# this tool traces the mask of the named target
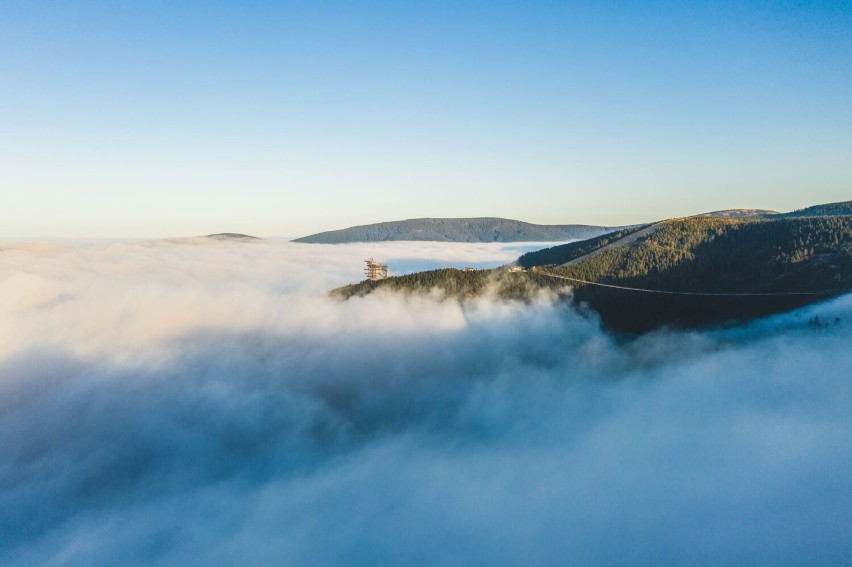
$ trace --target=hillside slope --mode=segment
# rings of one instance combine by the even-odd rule
[[[696,218],[665,222],[651,235],[630,244],[614,248],[583,261],[547,270],[581,280],[652,290],[734,294],[740,293],[841,292],[852,288],[852,216],[796,217],[767,220]],[[579,283],[575,288],[575,300],[592,306],[610,326],[623,330],[643,331],[667,324],[696,325],[746,319],[775,313],[829,298],[833,295],[718,296],[667,295],[617,290]]]
[[[559,272],[597,282],[626,284],[672,290],[730,292],[801,291],[815,288],[852,286],[852,216],[828,217],[803,217],[761,220],[741,219],[697,218],[681,219],[659,223],[657,230],[633,242],[612,248],[587,259],[561,266]]]
[[[426,218],[378,223],[319,233],[293,240],[300,243],[319,243],[332,244],[352,242],[404,241],[481,242],[522,242],[574,240],[591,238],[613,230],[612,228],[587,225],[541,225],[508,219],[484,217],[482,218]]]
[[[628,242],[628,238],[634,238],[638,235],[653,228],[657,224],[650,224],[626,228],[604,234],[594,238],[566,244],[527,253],[521,256],[517,261],[518,265],[527,268],[539,265],[560,264],[578,260],[624,242]]]

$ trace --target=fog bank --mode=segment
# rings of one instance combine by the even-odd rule
[[[396,243],[332,246],[269,241],[246,243],[186,239],[173,241],[2,243],[0,254],[0,563],[9,565],[466,564],[791,565],[846,564],[852,556],[852,494],[847,487],[852,476],[852,348],[852,296],[731,330],[656,334],[622,345],[600,330],[597,321],[545,296],[528,305],[482,299],[465,305],[379,293],[341,303],[326,297],[327,289],[360,279],[362,260],[370,255],[406,268],[503,264],[518,256],[517,245]]]

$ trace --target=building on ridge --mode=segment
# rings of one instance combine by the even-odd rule
[[[372,257],[365,261],[366,265],[364,272],[367,278],[371,281],[376,281],[388,278],[388,268],[387,264],[379,263]]]

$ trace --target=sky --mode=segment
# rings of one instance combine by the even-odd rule
[[[657,332],[625,342],[602,330],[595,316],[544,293],[528,303],[497,301],[486,295],[466,301],[388,293],[341,301],[328,298],[327,289],[355,280],[368,251],[391,262],[499,264],[518,252],[506,244],[376,243],[329,246],[291,243],[277,238],[243,243],[190,238],[135,241],[63,240],[0,242],[0,563],[5,566],[169,565],[843,565],[852,553],[850,476],[852,295],[729,329]]]
[[[498,216],[540,223],[626,224],[734,207],[790,210],[817,203],[850,199],[852,170],[852,2],[643,2],[471,1],[449,2],[233,2],[19,1],[0,1],[0,237],[131,237],[179,236],[231,231],[266,236],[296,236],[359,224],[418,217]]]

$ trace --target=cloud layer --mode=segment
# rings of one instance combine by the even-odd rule
[[[659,333],[628,344],[617,343],[588,318],[545,297],[530,306],[481,300],[462,307],[456,303],[378,295],[342,303],[326,298],[326,289],[359,279],[362,259],[372,254],[399,266],[501,264],[518,255],[512,246],[417,243],[335,246],[185,240],[135,243],[4,243],[0,252],[0,563],[14,565],[144,564],[163,565],[306,564],[843,564],[852,554],[848,527],[852,511],[848,479],[852,477],[852,384],[852,297],[732,330],[695,333]],[[807,323],[816,314],[825,325],[817,329]]]

